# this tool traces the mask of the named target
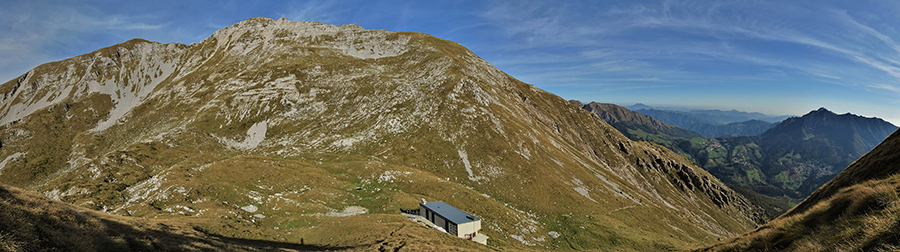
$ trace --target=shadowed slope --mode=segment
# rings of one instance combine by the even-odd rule
[[[829,197],[844,188],[849,187],[865,182],[882,180],[900,174],[900,131],[896,131],[875,148],[853,163],[846,169],[811,195],[802,203],[787,213],[787,215],[792,215],[805,211],[822,200]]]

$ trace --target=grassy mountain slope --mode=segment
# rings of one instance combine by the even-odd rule
[[[417,226],[399,215],[401,209],[415,208],[420,199],[444,201],[483,219],[482,232],[490,237],[488,248],[506,250],[543,249],[659,250],[692,248],[748,230],[759,222],[759,212],[743,198],[705,171],[659,145],[631,141],[597,117],[560,98],[506,75],[461,45],[424,34],[363,29],[354,25],[332,26],[318,23],[252,18],[221,30],[199,43],[185,46],[134,40],[63,61],[45,64],[0,86],[5,98],[0,103],[0,158],[0,182],[22,187],[68,203],[119,215],[165,220],[196,219],[206,233],[233,238],[308,244],[323,247],[365,247],[394,236],[398,226]],[[410,242],[386,244],[397,248]]]
[[[232,238],[206,233],[204,226],[210,226],[209,220],[194,218],[175,218],[164,220],[117,216],[102,212],[76,207],[50,199],[43,195],[11,187],[0,185],[0,236],[0,251],[50,251],[54,250],[67,251],[323,251],[350,250],[365,251],[398,249],[405,251],[439,250],[448,247],[454,247],[461,251],[482,251],[487,249],[470,242],[448,236],[426,227],[413,224],[399,218],[384,218],[396,228],[391,234],[378,237],[358,237],[360,243],[352,246],[322,246],[262,240]],[[359,228],[372,228],[366,225]]]
[[[894,251],[900,250],[900,199],[898,192],[900,188],[900,131],[897,131],[871,151],[856,161],[810,196],[803,202],[782,216],[748,233],[702,250],[706,251]]]

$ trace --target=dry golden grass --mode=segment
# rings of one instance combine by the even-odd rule
[[[222,222],[200,218],[147,219],[117,216],[76,207],[49,199],[38,194],[11,187],[0,185],[0,221],[0,251],[376,251],[380,250],[401,251],[483,251],[488,249],[472,242],[455,238],[412,222],[398,215],[372,215],[335,218],[318,228],[292,242],[247,238],[239,238],[235,235],[227,236],[216,234],[215,226]],[[244,225],[228,230],[245,233],[263,233],[256,227]]]
[[[705,251],[893,251],[900,246],[900,198],[897,193],[900,188],[900,174],[889,178],[871,181],[843,189],[836,195],[811,207],[806,211],[790,215],[785,215],[762,226],[751,232],[714,246],[703,249]]]

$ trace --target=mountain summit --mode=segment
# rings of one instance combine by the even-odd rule
[[[420,199],[445,202],[481,219],[491,247],[498,249],[551,248],[656,250],[692,248],[751,229],[760,220],[754,207],[707,172],[661,146],[630,141],[599,118],[554,95],[510,77],[459,44],[419,33],[366,30],[357,26],[253,18],[228,27],[193,45],[163,44],[137,39],[62,61],[44,64],[0,86],[4,97],[0,104],[0,183],[22,187],[71,204],[115,214],[187,222],[208,233],[228,237],[375,250],[429,250],[436,246],[458,246],[420,242],[443,234],[400,216],[400,209],[416,208]]]
[[[703,167],[727,182],[750,188],[758,192],[773,196],[786,196],[797,199],[802,199],[831,179],[843,169],[873,148],[898,127],[878,118],[869,118],[851,114],[838,115],[824,108],[820,108],[800,117],[790,117],[757,137],[722,138],[706,140],[697,144],[699,152],[691,153]]]
[[[764,133],[763,137],[775,139],[792,140],[815,138],[827,138],[840,146],[848,146],[840,151],[839,156],[848,156],[843,153],[858,157],[872,149],[889,135],[898,127],[879,118],[868,118],[848,113],[839,115],[823,107],[813,111],[801,117],[788,118],[774,128]],[[855,160],[855,159],[843,160],[845,167]]]
[[[786,186],[797,186],[804,196],[815,190],[857,159],[871,150],[899,127],[878,118],[868,118],[848,113],[839,115],[824,108],[820,108],[800,117],[789,118],[761,135],[759,145],[766,149],[767,158],[764,162],[768,163],[770,168],[763,171],[771,176],[783,175],[781,179]]]

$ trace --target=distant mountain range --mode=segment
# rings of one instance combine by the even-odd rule
[[[639,113],[650,116],[663,122],[696,132],[708,137],[718,137],[751,136],[758,135],[773,127],[778,122],[790,116],[772,116],[756,112],[746,112],[734,110],[727,111],[717,110],[691,110],[667,107],[661,108],[655,108],[638,103],[632,106],[626,108]]]
[[[701,109],[695,109],[676,107],[663,107],[649,106],[641,103],[637,103],[631,106],[623,106],[626,108],[633,111],[644,110],[653,110],[672,111],[684,113],[708,122],[716,124],[724,124],[754,120],[758,120],[772,123],[776,123],[792,116],[789,115],[769,115],[757,112],[747,112],[735,110]]]
[[[734,186],[747,188],[755,192],[774,197],[786,197],[798,200],[808,195],[830,179],[842,169],[874,147],[898,127],[883,120],[848,114],[838,115],[824,108],[812,111],[805,116],[789,118],[757,136],[727,137],[717,138],[693,137],[676,129],[648,125],[669,125],[653,119],[632,120],[643,115],[612,104],[590,103],[581,107],[596,114],[633,140],[650,141],[664,146],[688,158],[725,182]],[[759,205],[770,205],[783,211],[787,209],[783,203],[770,203],[771,198],[757,197]],[[744,194],[752,200],[756,196]],[[577,106],[580,102],[570,101]]]
[[[702,136],[701,134],[662,122],[644,114],[635,113],[623,107],[613,104],[592,102],[588,104],[584,104],[576,100],[571,100],[570,102],[597,115],[612,126],[627,136],[639,136],[643,133],[650,134],[662,134],[689,139]]]

